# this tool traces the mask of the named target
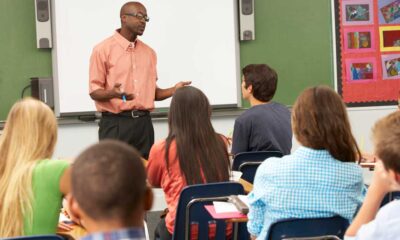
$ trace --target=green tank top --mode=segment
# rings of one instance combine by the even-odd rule
[[[62,194],[59,188],[61,176],[62,176],[65,170],[69,166],[68,162],[61,160],[43,160],[38,162],[34,169],[32,182],[33,186],[33,193],[34,197],[32,207],[33,210],[32,215],[32,225],[29,224],[29,216],[24,216],[24,235],[55,234],[57,228],[61,205],[62,205]]]

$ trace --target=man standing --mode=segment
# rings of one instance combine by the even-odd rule
[[[156,84],[157,76],[156,66],[157,60],[155,51],[136,37],[142,35],[149,20],[146,9],[140,2],[126,2],[120,10],[121,28],[116,30],[113,36],[106,39],[94,47],[90,61],[90,96],[95,102],[97,110],[103,114],[99,124],[99,139],[113,138],[121,140],[128,143],[138,149],[143,157],[147,159],[150,149],[154,142],[154,131],[149,112],[154,109],[154,100],[163,100],[172,96],[176,89],[190,84],[190,82],[180,82],[171,88],[163,89],[158,88]]]

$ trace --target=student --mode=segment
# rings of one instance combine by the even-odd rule
[[[232,153],[235,154],[242,152],[257,151],[279,151],[285,155],[289,154],[292,146],[292,133],[290,119],[290,113],[287,107],[272,101],[274,95],[276,90],[278,77],[276,72],[266,64],[252,64],[246,66],[242,71],[243,75],[242,86],[242,97],[250,102],[251,107],[235,120],[232,144]]]
[[[147,170],[149,183],[155,187],[162,187],[164,191],[168,208],[168,212],[165,218],[160,221],[155,232],[156,238],[166,239],[170,239],[173,232],[177,205],[181,191],[185,186],[195,184],[225,181],[229,181],[229,174],[230,164],[226,145],[221,136],[215,132],[210,122],[211,110],[207,97],[198,89],[193,87],[185,87],[177,90],[174,95],[171,102],[168,119],[169,129],[168,137],[164,140],[155,144],[151,150]]]
[[[32,98],[26,98],[14,104],[8,115],[3,133],[0,137],[0,238],[12,237],[26,235],[55,234],[58,222],[62,199],[62,196],[68,194],[70,189],[70,174],[69,165],[66,161],[49,159],[53,153],[57,138],[57,122],[52,110],[45,104]]]
[[[146,173],[138,152],[130,146],[125,143],[114,140],[104,140],[88,148],[78,156],[72,167],[72,193],[68,200],[71,212],[85,227],[89,234],[82,240],[88,240],[92,239],[101,240],[116,240],[120,239],[129,240],[145,240],[145,235],[143,224],[144,216],[145,212],[151,208],[153,199],[152,191],[146,184]]]
[[[393,201],[379,209],[384,196],[388,193],[394,191],[400,191],[400,111],[397,111],[382,119],[376,123],[373,132],[375,148],[375,153],[380,160],[376,163],[373,180],[369,188],[364,202],[356,217],[346,233],[346,237],[351,237],[356,236],[356,239],[375,240],[386,239],[390,240],[395,239],[399,239],[400,233],[400,219],[399,215],[400,207],[400,201]]]
[[[268,230],[273,222],[289,218],[316,218],[331,217],[337,215],[341,216],[351,221],[356,211],[363,201],[363,186],[362,169],[356,163],[361,153],[352,134],[345,106],[338,94],[328,87],[319,86],[307,89],[300,95],[293,106],[292,115],[292,125],[294,134],[301,146],[290,155],[279,158],[270,158],[262,163],[257,170],[255,178],[253,191],[248,196],[250,206],[248,217],[248,230],[253,237],[262,240],[266,239]]]

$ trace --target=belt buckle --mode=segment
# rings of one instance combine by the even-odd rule
[[[132,110],[131,113],[132,118],[136,118],[140,117],[139,112],[138,112],[134,110]]]

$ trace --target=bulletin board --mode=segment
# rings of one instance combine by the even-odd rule
[[[400,0],[338,0],[335,2],[336,14],[337,58],[338,73],[337,82],[338,92],[342,95],[343,99],[348,106],[369,106],[396,105],[400,92]]]

